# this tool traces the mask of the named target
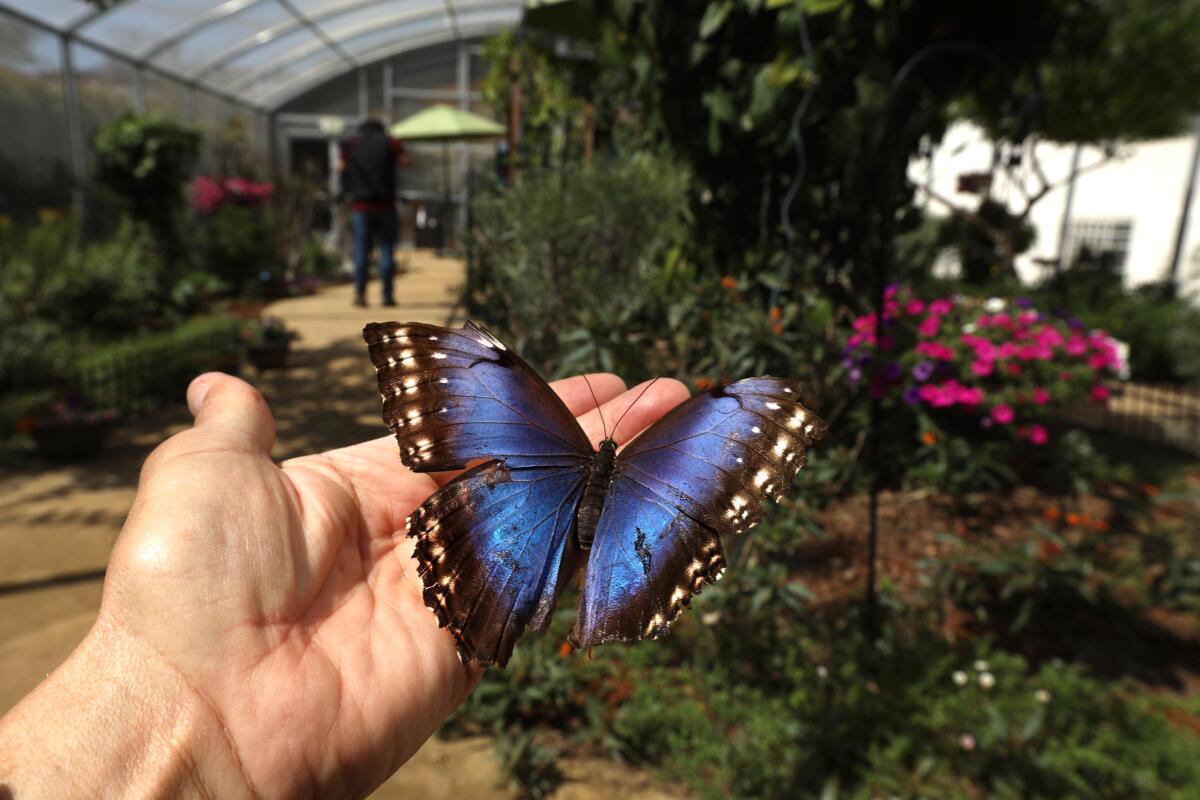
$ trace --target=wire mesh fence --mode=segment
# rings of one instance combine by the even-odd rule
[[[1163,384],[1125,384],[1114,390],[1107,404],[1075,409],[1065,415],[1067,421],[1086,427],[1118,434],[1138,441],[1168,446],[1200,457],[1200,389]]]

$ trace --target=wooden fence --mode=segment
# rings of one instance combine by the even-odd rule
[[[1119,434],[1151,443],[1169,446],[1200,457],[1200,390],[1170,385],[1124,384],[1114,390],[1107,404],[1076,409],[1064,415],[1067,421],[1087,427]]]

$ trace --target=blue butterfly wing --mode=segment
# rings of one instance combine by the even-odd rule
[[[415,553],[424,585],[424,600],[437,616],[440,626],[451,628],[462,656],[486,664],[506,665],[517,640],[527,627],[542,629],[548,621],[562,584],[576,572],[581,554],[572,534],[574,518],[587,474],[582,471],[551,467],[509,468],[503,462],[491,461],[465,472],[435,493],[409,519],[409,535],[417,538]]]
[[[719,577],[725,566],[719,535],[749,531],[764,516],[766,499],[778,499],[787,492],[805,460],[806,448],[826,433],[824,423],[799,400],[800,386],[775,378],[753,378],[695,396],[668,413],[621,452],[590,551],[572,640],[582,648],[613,641],[630,642],[662,635],[694,594]]]
[[[473,459],[490,458],[502,460],[511,468],[526,466],[552,466],[575,467],[595,452],[570,411],[537,373],[484,328],[469,321],[461,330],[420,323],[387,322],[367,324],[364,334],[383,398],[383,419],[398,440],[403,464],[417,472],[460,469]]]

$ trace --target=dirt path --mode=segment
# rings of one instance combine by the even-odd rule
[[[5,711],[64,659],[93,623],[99,602],[103,567],[132,500],[141,463],[154,446],[191,422],[181,397],[180,404],[118,431],[102,456],[83,464],[60,467],[37,461],[0,474],[0,588],[0,623],[0,714]],[[366,322],[396,319],[446,323],[463,276],[463,263],[419,252],[410,254],[408,269],[396,282],[397,308],[353,308],[351,286],[332,287],[310,297],[288,299],[271,305],[265,313],[281,318],[300,334],[288,370],[257,374],[249,367],[244,376],[264,393],[276,416],[277,440],[272,456],[280,459],[350,444],[383,434],[373,374],[359,333]],[[372,796],[376,800],[422,797],[426,800],[505,799],[515,796],[502,783],[489,739],[477,737],[453,741],[434,740]],[[579,759],[563,765],[569,781],[554,795],[561,800],[595,800],[619,795],[629,800],[663,800],[680,795],[664,793],[642,772],[595,759]],[[375,285],[370,299],[379,299]]]

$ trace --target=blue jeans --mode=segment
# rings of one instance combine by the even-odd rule
[[[393,285],[395,268],[394,252],[397,236],[397,216],[394,210],[353,211],[351,217],[353,240],[353,254],[355,269],[355,287],[357,296],[364,297],[368,276],[368,266],[373,247],[377,243],[380,248],[380,275],[382,283],[382,297],[384,302],[393,301]]]

